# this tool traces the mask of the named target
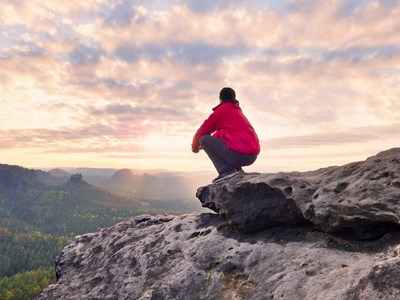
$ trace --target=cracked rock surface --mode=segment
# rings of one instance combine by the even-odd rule
[[[179,216],[157,215],[144,215],[96,233],[78,236],[74,242],[65,248],[56,261],[58,283],[45,289],[36,299],[190,299],[336,299],[372,299],[368,295],[385,295],[384,299],[398,299],[399,292],[398,279],[400,275],[400,232],[394,231],[375,241],[351,241],[318,231],[312,225],[290,226],[270,228],[254,234],[243,234],[232,231],[224,218],[214,214],[193,214]]]

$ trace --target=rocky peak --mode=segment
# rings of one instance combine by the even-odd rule
[[[81,173],[76,173],[78,174],[71,175],[69,182],[72,184],[82,184],[84,182],[83,179],[83,178]]]
[[[164,215],[142,215],[99,232],[78,236],[56,259],[57,284],[47,287],[37,299],[138,299],[142,300],[171,299],[384,299],[400,299],[398,280],[400,273],[400,232],[398,228],[400,213],[399,205],[400,195],[400,148],[384,151],[362,162],[357,162],[339,167],[330,167],[309,172],[299,172],[268,174],[240,174],[200,188],[196,193],[204,206],[216,213],[192,214],[178,216]]]
[[[71,176],[69,180],[65,185],[66,188],[75,189],[88,185],[83,179],[83,177],[81,173],[77,173],[72,175]]]

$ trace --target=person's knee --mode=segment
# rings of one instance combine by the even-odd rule
[[[202,146],[207,143],[207,139],[211,136],[207,135],[202,135],[199,140],[199,144]]]

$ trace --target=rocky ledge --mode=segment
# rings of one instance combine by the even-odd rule
[[[400,148],[394,148],[369,158],[365,161],[352,163],[338,167],[330,167],[309,172],[299,172],[268,174],[238,174],[231,178],[198,189],[197,194],[203,205],[222,215],[226,216],[230,224],[240,232],[253,232],[277,225],[290,225],[312,223],[320,230],[328,233],[343,234],[355,239],[362,240],[380,237],[389,229],[400,224]]]
[[[400,231],[398,227],[400,212],[400,149],[395,148],[381,153],[366,160],[339,167],[331,167],[314,171],[270,174],[240,174],[201,188],[196,192],[203,205],[217,213],[193,214],[179,216],[161,215],[143,215],[101,231],[76,237],[75,241],[64,249],[56,260],[57,283],[46,288],[37,299],[228,299],[400,299]]]

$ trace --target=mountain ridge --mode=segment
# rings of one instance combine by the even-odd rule
[[[63,171],[53,169],[48,172],[41,170],[30,169],[16,165],[0,164],[0,298],[5,299],[12,294],[18,299],[30,299],[39,294],[42,288],[55,279],[55,272],[51,267],[57,254],[78,235],[90,232],[95,232],[143,213],[167,212],[174,214],[178,214],[201,210],[201,205],[196,201],[159,201],[137,197],[132,194],[124,195],[120,193],[107,191],[86,182],[86,178],[79,173],[66,175]]]

